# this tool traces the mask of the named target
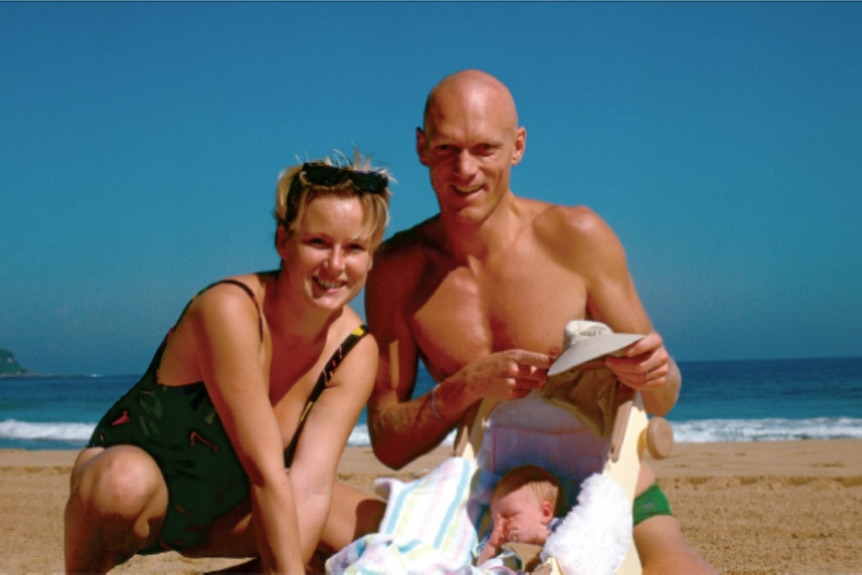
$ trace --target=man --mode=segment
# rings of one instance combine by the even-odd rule
[[[652,326],[636,292],[620,242],[608,225],[589,208],[559,206],[515,196],[510,188],[511,167],[519,163],[525,151],[526,130],[518,125],[515,103],[508,89],[494,77],[474,69],[448,76],[431,91],[426,104],[423,129],[417,129],[416,149],[421,163],[428,168],[441,213],[391,238],[379,253],[366,288],[366,317],[381,349],[378,377],[369,405],[369,426],[375,455],[384,463],[397,469],[437,446],[482,398],[516,399],[543,385],[553,358],[559,353],[564,326],[571,319],[590,319],[607,323],[614,331],[648,334],[627,349],[625,357],[606,359],[606,365],[626,385],[641,392],[647,412],[665,415],[677,401],[681,380],[679,370]],[[678,521],[667,512],[641,521],[633,531],[645,573],[714,573],[684,539]],[[667,504],[648,466],[643,466],[636,493],[652,497],[647,506]],[[419,357],[439,384],[430,392],[413,398]]]

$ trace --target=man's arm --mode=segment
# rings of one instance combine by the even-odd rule
[[[551,360],[548,355],[515,349],[486,355],[471,362],[437,384],[433,390],[416,398],[411,398],[415,388],[419,350],[410,327],[410,299],[417,291],[422,275],[421,253],[382,256],[376,259],[366,287],[366,317],[370,328],[379,343],[381,353],[377,378],[368,406],[368,421],[372,445],[377,458],[390,467],[399,468],[439,445],[463,418],[466,412],[481,399],[488,398],[500,401],[520,398],[544,383]]]
[[[367,283],[365,297],[366,319],[381,348],[376,382],[368,404],[368,423],[373,450],[379,460],[390,467],[398,469],[440,444],[460,418],[460,414],[453,410],[448,393],[445,402],[440,387],[415,399],[411,399],[415,387],[418,362],[418,351],[409,327],[407,315],[407,302],[415,286],[415,259],[398,257],[388,258],[380,251]]]
[[[665,346],[662,337],[654,331],[649,318],[641,302],[629,271],[623,246],[614,232],[597,214],[585,208],[567,209],[567,224],[576,236],[575,265],[582,270],[587,286],[589,318],[608,324],[615,332],[648,334],[644,338],[627,349],[625,357],[607,359],[606,364],[617,376],[622,383],[641,392],[646,410],[657,415],[664,415],[674,406],[678,398],[681,382],[680,372]]]

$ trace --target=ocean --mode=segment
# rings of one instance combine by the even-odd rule
[[[677,405],[666,418],[671,424],[676,442],[718,442],[862,438],[862,362],[861,358],[679,362],[683,377],[683,388]],[[137,381],[138,375],[119,376],[0,377],[0,449],[47,450],[81,448],[88,439],[98,419],[117,398]],[[370,443],[364,411],[349,440],[351,446],[366,446]],[[433,387],[433,379],[421,368],[417,393],[423,393]]]

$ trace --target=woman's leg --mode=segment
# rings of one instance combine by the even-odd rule
[[[137,447],[122,445],[106,449],[92,448],[83,450],[74,464],[71,479],[71,491],[65,513],[65,555],[67,572],[105,572],[126,560],[157,539],[166,511],[168,499],[167,487],[156,463],[147,453]]]
[[[322,573],[324,563],[330,556],[361,536],[377,532],[385,510],[386,503],[374,495],[362,492],[337,480],[333,487],[330,511],[315,554],[307,567],[309,573]],[[218,556],[257,556],[253,529],[251,525],[250,505],[246,504],[238,507],[216,521],[208,531],[206,548],[184,551],[183,555],[196,557],[213,556],[219,549]],[[219,574],[260,572],[262,565],[258,557],[249,561],[214,572]]]
[[[338,551],[362,536],[379,531],[380,524],[386,509],[386,502],[375,495],[361,491],[339,481],[335,481],[333,489],[330,511],[322,533],[319,548],[333,553]]]

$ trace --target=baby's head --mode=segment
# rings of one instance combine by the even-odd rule
[[[490,503],[491,517],[495,519],[500,518],[508,525],[526,527],[547,526],[558,512],[557,507],[561,503],[560,484],[556,477],[548,471],[534,465],[524,465],[512,469],[501,478],[494,489]]]

